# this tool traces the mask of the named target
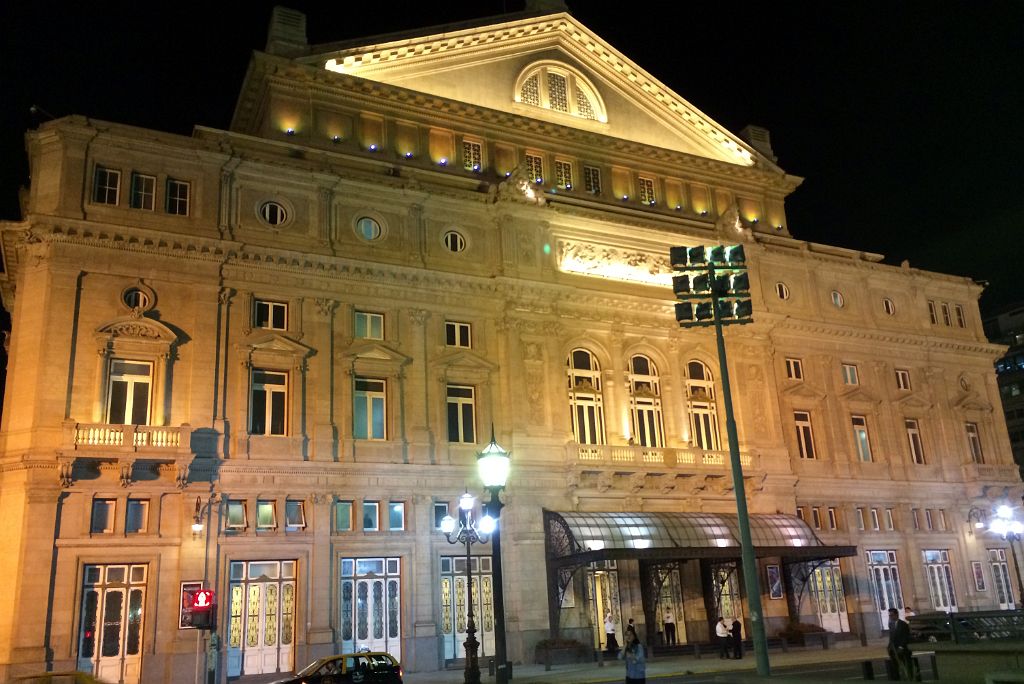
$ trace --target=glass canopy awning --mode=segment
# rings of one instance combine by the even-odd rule
[[[648,559],[737,558],[740,552],[740,538],[736,514],[684,512],[621,513],[617,512],[561,512],[545,511],[545,524],[549,559],[562,566],[561,560],[591,562],[604,559],[644,558]],[[788,560],[807,560],[856,555],[856,546],[828,546],[822,543],[804,521],[794,516],[779,514],[755,514],[750,516],[750,530],[756,557],[782,557]]]

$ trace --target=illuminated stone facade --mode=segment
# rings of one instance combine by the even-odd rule
[[[22,220],[1,223],[4,266],[0,289],[13,320],[2,432],[2,570],[12,582],[0,601],[0,675],[78,667],[128,681],[193,681],[197,636],[178,622],[182,582],[205,583],[219,595],[218,677],[290,670],[319,655],[362,645],[393,650],[410,671],[436,669],[459,655],[465,569],[435,523],[464,490],[480,491],[474,464],[491,428],[514,460],[502,521],[509,655],[527,661],[549,627],[543,512],[735,512],[713,334],[675,326],[667,256],[670,246],[742,242],[750,263],[755,323],[727,330],[730,371],[751,513],[801,515],[825,544],[858,547],[830,576],[846,590],[829,616],[822,593],[803,592],[799,618],[845,632],[879,635],[880,597],[916,608],[997,608],[1016,569],[1003,561],[1008,545],[975,532],[968,515],[1021,496],[992,365],[1003,349],[985,341],[976,303],[981,287],[967,279],[884,265],[879,256],[804,242],[789,233],[783,201],[801,182],[776,166],[762,131],[754,146],[715,123],[567,14],[523,14],[374,45],[307,46],[302,15],[279,10],[265,52],[253,57],[229,131],[198,127],[191,138],[76,117],[47,122],[27,135],[32,178]],[[590,642],[601,606],[612,605],[618,618],[643,615],[636,560],[579,574],[559,618],[564,632]],[[682,641],[707,641],[711,614],[705,565],[681,565],[674,603]],[[488,545],[474,547],[486,651],[493,649]],[[763,558],[764,605],[770,634],[782,627],[792,611]],[[956,593],[929,592],[929,575]],[[653,642],[660,628],[637,620]]]

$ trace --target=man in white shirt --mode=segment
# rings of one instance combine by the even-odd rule
[[[716,635],[718,639],[720,648],[720,659],[726,659],[730,658],[731,644],[731,632],[729,627],[726,623],[724,617],[720,617],[716,626]]]
[[[665,635],[665,641],[666,645],[676,645],[676,627],[674,617],[671,608],[665,608],[663,615],[663,620]]]

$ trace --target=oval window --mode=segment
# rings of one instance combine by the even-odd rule
[[[461,252],[465,249],[466,243],[464,238],[458,231],[449,231],[444,234],[444,243],[448,250],[452,252]]]
[[[776,291],[779,298],[783,300],[788,300],[790,296],[790,292],[788,286],[782,282],[777,282],[776,285]]]
[[[122,296],[124,304],[131,309],[147,309],[150,304],[150,298],[148,294],[140,289],[134,287],[126,289]]]
[[[831,294],[832,303],[838,308],[842,308],[845,304],[845,299],[841,292],[837,290],[833,290]]]
[[[287,222],[289,217],[287,208],[280,203],[275,201],[267,201],[260,205],[259,210],[259,217],[266,223],[272,226],[279,226]]]
[[[380,238],[382,234],[382,229],[379,222],[372,218],[364,216],[358,219],[356,223],[357,234],[364,239],[372,241]]]
[[[893,300],[889,298],[883,298],[882,302],[884,311],[887,315],[892,316],[895,314],[895,306]]]

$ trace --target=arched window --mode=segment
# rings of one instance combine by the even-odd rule
[[[605,435],[600,368],[597,360],[591,352],[583,349],[573,349],[567,360],[567,379],[573,432],[577,442],[581,444],[605,444]]]
[[[701,362],[693,360],[687,364],[687,399],[690,418],[692,439],[696,446],[701,449],[716,451],[720,449],[720,440],[713,378],[707,366]]]
[[[629,362],[629,382],[633,438],[638,445],[648,447],[664,448],[664,434],[660,390],[660,382],[656,366],[648,357],[641,355],[633,355]]]
[[[569,69],[564,65],[553,62],[547,62],[532,65],[523,71],[516,83],[514,98],[516,102],[554,111],[589,120],[607,122],[604,105],[595,88],[583,75]]]

